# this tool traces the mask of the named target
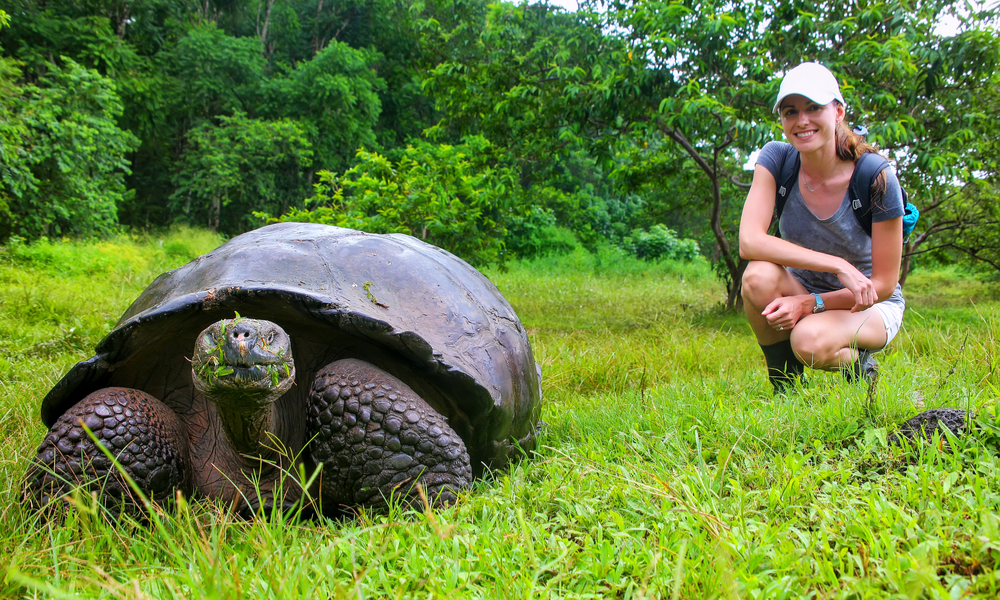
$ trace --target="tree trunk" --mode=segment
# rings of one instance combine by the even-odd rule
[[[742,284],[742,276],[749,262],[747,259],[739,258],[736,277],[727,288],[727,309],[741,309],[743,305],[741,292]]]
[[[904,246],[899,278],[898,282],[901,287],[905,287],[906,280],[911,267],[911,258],[910,253],[913,249],[911,242],[907,242]]]
[[[270,53],[267,50],[267,36],[269,27],[272,8],[275,0],[267,0],[267,5],[263,27],[260,24],[260,5],[258,5],[257,23],[258,35],[261,41],[261,47],[266,56]]]
[[[731,280],[727,290],[726,310],[731,310],[742,305],[742,297],[740,292],[742,276],[745,265],[740,265],[732,258],[730,246],[721,225],[721,189],[717,170],[713,170],[709,176],[712,182],[713,196],[713,203],[711,213],[711,227],[721,254],[721,257],[725,263]]]
[[[208,223],[208,228],[215,232],[218,232],[220,223],[221,205],[221,199],[217,196],[213,198],[210,208]]]
[[[319,0],[317,6],[312,43],[314,56],[322,50],[323,45],[321,41],[320,30],[319,24],[324,2],[324,0]]]
[[[284,196],[281,212],[279,216],[286,214],[292,201],[293,194],[294,196],[298,189],[297,183],[299,174],[298,170],[294,168],[289,168],[289,190]]]
[[[905,243],[903,250],[903,255],[900,270],[899,285],[904,288],[907,277],[912,266],[912,256],[916,254],[918,249],[928,238],[935,231],[933,226],[918,235],[911,235],[910,240]]]
[[[711,228],[722,259],[726,266],[731,281],[727,289],[727,298],[726,309],[731,310],[742,305],[742,298],[740,293],[742,274],[746,266],[743,260],[740,265],[733,258],[731,254],[731,247],[721,226],[721,189],[718,165],[718,154],[731,144],[733,138],[727,135],[726,141],[713,149],[713,156],[711,165],[697,150],[680,131],[669,127],[664,130],[670,137],[682,147],[708,177],[712,185],[712,204],[710,220]]]
[[[129,20],[131,4],[126,2],[121,8],[122,11],[116,33],[117,37],[123,41],[124,38],[126,26]]]

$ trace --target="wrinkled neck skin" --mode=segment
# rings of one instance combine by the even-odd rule
[[[282,435],[274,401],[237,403],[209,399],[214,401],[226,435],[234,448],[241,454],[249,458],[259,458],[265,460],[272,460],[278,458],[280,442]]]

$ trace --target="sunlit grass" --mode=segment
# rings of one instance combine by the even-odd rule
[[[150,524],[109,524],[85,506],[47,524],[20,505],[19,477],[45,431],[37,417],[39,403],[54,381],[92,349],[149,280],[218,243],[203,233],[188,231],[146,240],[116,239],[109,254],[102,245],[74,244],[0,252],[0,444],[0,551],[9,564],[0,581],[0,596],[149,598],[324,597],[616,598],[813,597],[835,598],[996,597],[1000,588],[1000,438],[984,435],[963,440],[953,455],[925,446],[907,456],[884,445],[885,434],[924,405],[994,410],[1000,395],[1000,304],[988,288],[953,271],[914,273],[904,330],[879,360],[883,376],[874,398],[834,374],[810,372],[808,386],[783,398],[771,398],[759,350],[742,316],[719,312],[723,291],[706,264],[643,263],[603,252],[517,263],[486,271],[514,306],[528,330],[543,373],[545,427],[539,457],[475,484],[452,509],[421,512],[396,508],[337,521],[297,521],[278,514],[262,520],[244,522],[206,501],[171,505]],[[947,287],[967,291],[943,298],[928,291]]]

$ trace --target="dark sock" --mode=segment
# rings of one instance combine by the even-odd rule
[[[760,346],[764,354],[768,370],[768,376],[776,394],[783,393],[788,386],[793,384],[795,377],[801,376],[804,370],[804,366],[795,355],[792,349],[790,340],[785,340],[774,344]]]

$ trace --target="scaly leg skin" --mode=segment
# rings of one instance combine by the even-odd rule
[[[400,380],[370,364],[356,359],[345,359],[330,364],[318,372],[310,393],[307,423],[311,454],[314,460],[324,465],[321,480],[321,496],[328,509],[342,505],[384,506],[389,497],[404,498],[407,503],[417,502],[416,482],[424,486],[429,501],[436,504],[452,504],[456,499],[455,492],[471,484],[472,474],[470,460],[464,443],[443,417]]]
[[[42,442],[25,476],[25,497],[35,508],[42,508],[79,486],[98,491],[98,498],[113,514],[122,510],[139,516],[141,504],[113,464],[85,431],[84,424],[110,453],[148,498],[158,501],[169,499],[177,489],[187,493],[190,466],[186,430],[175,413],[157,399],[139,390],[113,387],[99,390],[87,396],[59,418]]]

